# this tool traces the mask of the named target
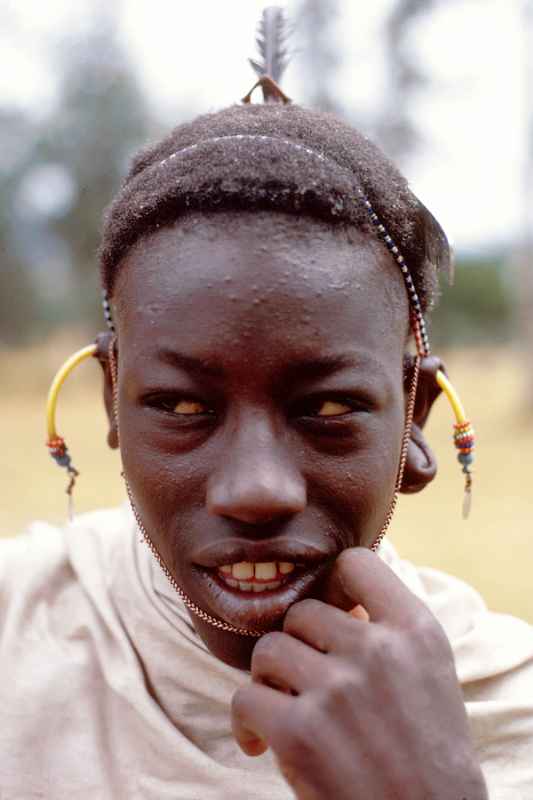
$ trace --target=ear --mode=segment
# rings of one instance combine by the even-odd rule
[[[96,338],[97,350],[95,356],[99,362],[103,372],[103,398],[109,424],[107,439],[108,446],[112,449],[118,449],[119,445],[118,432],[114,410],[113,385],[109,360],[109,346],[113,335],[109,332],[99,334]]]
[[[436,379],[436,374],[439,369],[445,371],[444,365],[439,357],[429,356],[421,359],[413,421],[401,488],[401,493],[415,493],[420,491],[435,478],[437,471],[437,464],[436,459],[423,433],[423,429],[429,416],[433,404],[440,394],[441,390]],[[410,362],[405,372],[405,390],[407,394],[411,385],[413,374],[413,363]]]

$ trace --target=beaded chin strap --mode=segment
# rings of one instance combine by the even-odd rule
[[[209,614],[192,601],[182,589],[170,571],[155,544],[147,532],[136,506],[130,486],[124,472],[122,472],[129,500],[134,516],[143,539],[159,564],[169,582],[187,608],[200,619],[217,629],[245,636],[257,638],[263,635],[264,631],[236,627]],[[377,551],[382,540],[385,536],[396,507],[399,491],[401,486],[409,442],[416,397],[416,391],[418,380],[420,360],[418,356],[415,360],[406,411],[406,420],[402,443],[398,474],[393,497],[383,526],[371,549]],[[108,359],[113,389],[113,403],[115,422],[120,441],[118,405],[118,368],[115,350],[117,341],[115,336],[111,336],[108,351]]]
[[[400,268],[408,296],[410,309],[410,322],[417,350],[407,402],[404,431],[395,490],[383,525],[371,547],[372,551],[377,551],[388,529],[396,507],[406,462],[414,412],[421,359],[431,354],[425,322],[418,294],[408,266],[398,247],[378,216],[371,203],[362,190],[358,189],[353,201],[363,203],[376,234],[383,242]],[[68,374],[82,361],[97,354],[97,345],[92,345],[75,353],[64,365],[56,375],[49,394],[47,409],[48,431],[48,445],[51,455],[59,465],[67,469],[70,479],[67,491],[70,499],[75,479],[78,473],[73,466],[64,439],[56,433],[55,416],[58,392]],[[463,517],[467,516],[470,506],[472,480],[471,467],[473,460],[474,432],[456,392],[443,372],[439,370],[436,376],[437,382],[450,401],[456,417],[454,428],[454,441],[465,478],[465,499],[463,505]],[[196,605],[178,585],[147,532],[137,510],[128,482],[125,478],[128,495],[135,518],[144,539],[169,581],[188,609],[205,622],[218,629],[246,636],[259,637],[263,632],[237,628],[211,616]],[[172,154],[159,163],[160,167],[177,158],[205,146],[227,141],[274,142],[295,149],[323,162],[330,162],[325,156],[299,143],[264,135],[237,134],[207,139]],[[115,354],[116,336],[109,299],[104,289],[102,302],[107,325],[112,334],[108,352],[108,356],[113,384],[114,408],[118,431],[118,367]]]

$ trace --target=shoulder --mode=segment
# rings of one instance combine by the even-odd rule
[[[443,626],[452,645],[459,677],[464,688],[469,684],[479,689],[481,683],[503,686],[505,681],[507,693],[513,688],[518,675],[527,675],[529,686],[533,689],[533,625],[510,614],[491,611],[477,590],[464,581],[440,571],[428,567],[417,570],[425,591],[426,601]]]
[[[381,554],[385,561],[410,589],[428,606],[443,628],[451,644],[460,681],[464,688],[475,684],[477,689],[482,681],[486,687],[497,678],[499,684],[509,690],[515,685],[515,676],[528,674],[528,680],[533,686],[533,626],[523,620],[510,615],[491,611],[478,591],[466,582],[454,576],[430,567],[419,567],[399,557],[389,541]]]
[[[0,620],[7,612],[12,602],[16,597],[20,601],[22,594],[32,586],[44,585],[55,578],[64,567],[66,554],[64,536],[64,530],[44,522],[36,522],[31,525],[27,532],[11,539],[0,540]]]
[[[18,580],[54,570],[62,562],[68,557],[69,547],[69,540],[77,536],[90,535],[93,545],[108,545],[107,549],[111,550],[117,545],[117,539],[124,535],[131,523],[131,517],[124,506],[111,509],[102,509],[79,515],[64,525],[56,525],[43,521],[37,521],[31,524],[26,532],[11,538],[0,539],[0,586],[9,585],[10,579],[15,577],[12,573],[13,568],[19,569]]]
[[[107,739],[98,734],[108,714],[112,714],[140,681],[138,668],[128,642],[128,632],[123,629],[109,580],[111,571],[127,574],[132,529],[122,508],[83,515],[64,527],[38,522],[18,538],[0,541],[0,751],[8,772],[4,775],[2,787],[26,787],[26,791],[8,796],[41,796],[42,787],[55,780],[54,774],[65,774],[67,784],[80,788],[96,783],[93,772],[82,769],[88,759],[96,765]],[[96,787],[91,796],[100,796]]]
[[[27,620],[30,608],[51,607],[66,595],[83,593],[83,580],[85,573],[96,571],[117,556],[118,552],[131,537],[131,525],[124,507],[115,509],[101,510],[78,516],[71,522],[61,527],[39,521],[32,524],[26,532],[15,538],[0,540],[0,628],[5,622],[7,617],[13,614]]]
[[[380,556],[410,590],[426,604],[443,627],[452,644],[459,645],[476,629],[484,636],[494,642],[498,638],[518,635],[533,645],[533,627],[525,621],[507,614],[495,613],[488,608],[481,594],[472,585],[453,575],[429,566],[419,566],[400,557],[390,541],[384,540],[379,552]]]

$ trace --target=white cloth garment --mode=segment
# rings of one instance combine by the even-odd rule
[[[26,535],[0,542],[0,800],[72,800],[120,800],[126,798],[154,800],[289,800],[293,795],[277,770],[271,753],[252,760],[241,753],[231,735],[229,708],[233,691],[250,680],[249,675],[224,664],[210,654],[194,632],[187,613],[138,534],[129,507],[83,515],[63,529],[37,522]],[[443,625],[452,644],[478,754],[488,785],[491,800],[533,800],[533,627],[513,617],[488,612],[478,594],[463,582],[432,569],[419,569],[400,559],[390,544],[385,542],[380,554],[411,590],[424,600]]]

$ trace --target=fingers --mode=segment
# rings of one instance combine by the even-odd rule
[[[258,642],[253,651],[251,666],[251,672],[253,680],[287,692],[298,694],[310,688],[320,685],[321,677],[326,666],[323,654],[309,647],[299,640],[303,637],[294,638],[287,633],[276,632],[263,636]],[[328,608],[323,604],[319,604],[323,607]]]
[[[332,653],[353,652],[354,644],[366,633],[367,616],[362,608],[352,614],[318,600],[307,599],[293,605],[286,614],[283,627],[284,632],[312,647],[323,654]],[[322,661],[321,668],[325,668]]]
[[[264,685],[252,684],[237,691],[233,697],[231,709],[233,735],[241,748],[247,755],[252,756],[260,755],[266,751],[271,741],[276,741],[291,715],[292,705],[295,699]]]
[[[336,560],[323,594],[324,601],[340,609],[349,610],[358,604],[362,605],[368,613],[371,622],[387,622],[400,627],[409,626],[419,617],[424,605],[401,581],[376,553],[361,547],[346,549]]]

